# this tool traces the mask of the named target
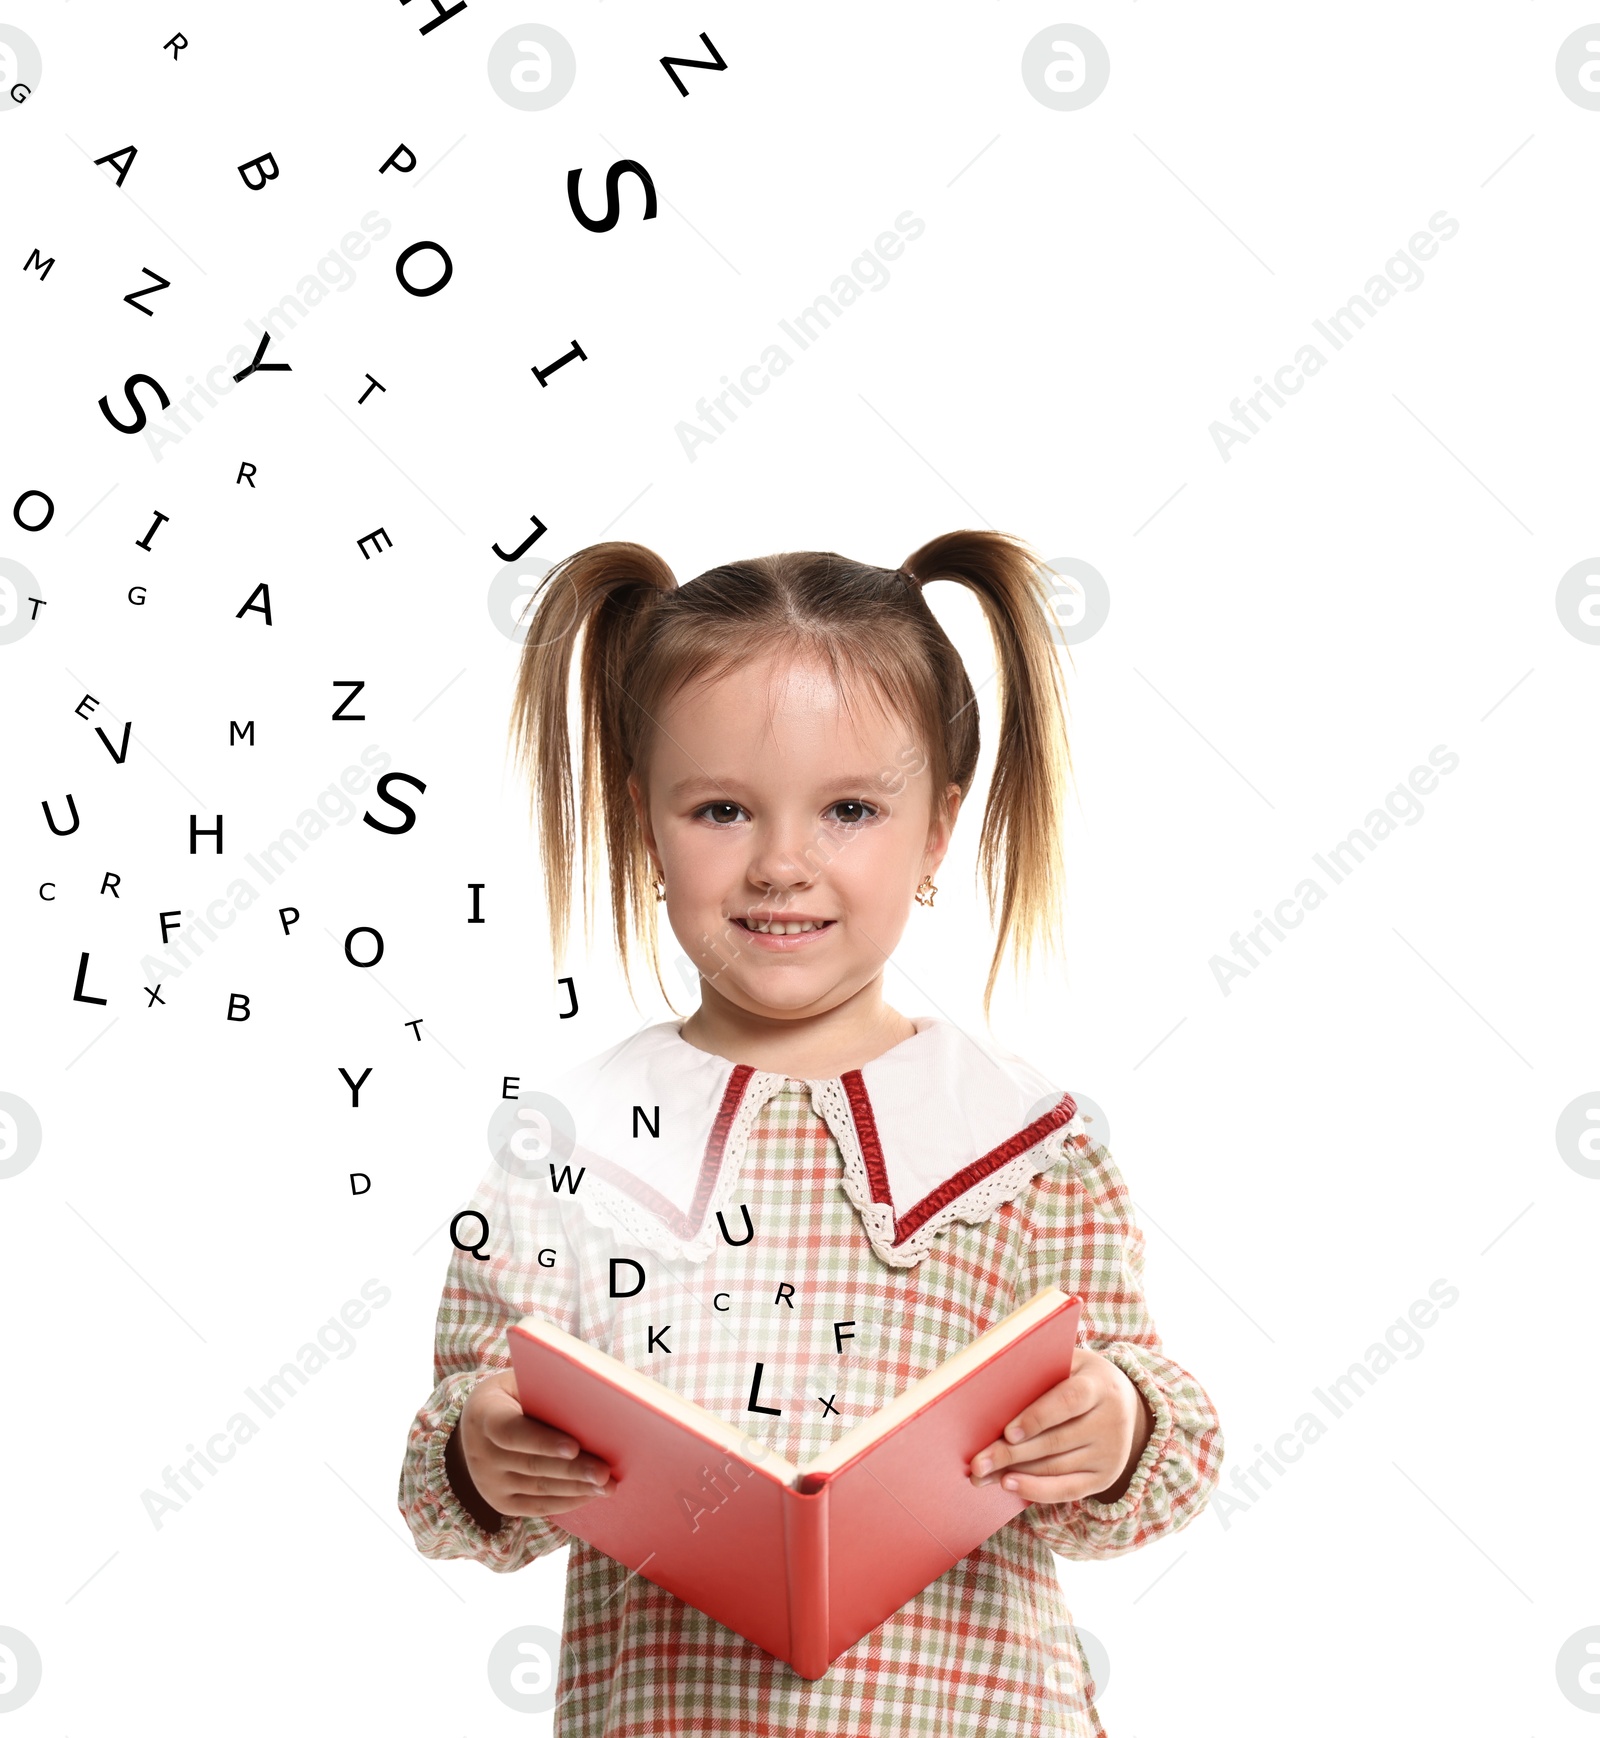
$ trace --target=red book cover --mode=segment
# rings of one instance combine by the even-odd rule
[[[553,1518],[561,1526],[815,1680],[831,1662],[1020,1512],[1027,1501],[999,1484],[973,1486],[967,1465],[1025,1407],[1070,1374],[1082,1300],[1049,1285],[800,1469],[664,1385],[532,1314],[508,1329],[509,1347],[524,1413],[571,1435],[612,1469],[614,1491]]]

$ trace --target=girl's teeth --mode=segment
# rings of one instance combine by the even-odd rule
[[[808,932],[825,926],[814,922],[782,924],[760,924],[747,921],[746,926],[756,933],[765,933],[777,935],[784,935]]]

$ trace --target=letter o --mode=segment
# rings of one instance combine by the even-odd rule
[[[399,282],[409,294],[419,297],[431,296],[444,288],[453,275],[453,264],[447,252],[436,242],[420,241],[405,248],[396,260],[395,269]],[[443,261],[444,269],[442,276],[431,286],[419,288],[410,283],[405,274],[405,266],[414,255],[423,250],[431,250],[437,253]]]
[[[42,531],[50,522],[54,515],[55,507],[52,498],[41,490],[29,489],[16,499],[13,510],[14,519],[20,528],[30,532]],[[36,524],[28,524],[22,517],[23,504],[29,499],[35,497],[41,499],[45,504],[44,517]]]
[[[384,948],[383,938],[377,930],[368,926],[359,926],[349,931],[344,942],[344,950],[349,963],[364,968],[375,966],[383,958]],[[357,960],[354,956],[352,943],[355,936],[363,933],[372,936],[377,944],[376,951],[371,959],[364,961]]]
[[[137,585],[128,592],[129,601],[136,606],[142,606],[145,601],[146,589],[141,585]]]

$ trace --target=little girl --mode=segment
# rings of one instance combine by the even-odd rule
[[[817,552],[731,562],[680,586],[659,557],[633,542],[603,542],[566,557],[547,574],[522,652],[513,728],[538,804],[555,958],[565,953],[575,848],[567,711],[569,662],[581,627],[583,877],[587,907],[596,820],[606,832],[616,941],[626,970],[630,927],[637,924],[664,995],[655,948],[657,903],[702,979],[700,1005],[688,1018],[650,1025],[586,1063],[551,1118],[558,1163],[522,1165],[503,1149],[471,1202],[490,1224],[489,1260],[453,1255],[437,1318],[434,1389],[413,1421],[400,1482],[400,1506],[423,1554],[511,1570],[570,1544],[555,1732],[585,1737],[1104,1733],[1053,1559],[1108,1559],[1180,1530],[1202,1511],[1221,1470],[1222,1431],[1206,1391],[1164,1351],[1142,1294],[1144,1246],[1121,1175],[1072,1102],[1032,1066],[939,1016],[906,1017],[883,1000],[883,971],[916,904],[932,907],[936,874],[979,760],[978,706],[964,666],[921,594],[933,578],[966,585],[982,605],[996,645],[999,738],[977,855],[999,931],[983,997],[985,1019],[1004,946],[1051,936],[1060,914],[1060,814],[1068,760],[1060,677],[1040,563],[1003,533],[962,530],[934,539],[892,571]],[[1049,1283],[1084,1300],[1071,1376],[1028,1405],[967,1470],[1016,1494],[1016,1517],[811,1679],[562,1528],[561,1516],[606,1496],[611,1470],[569,1435],[522,1414],[508,1362],[507,1325],[535,1312],[645,1372],[801,1466]],[[729,1492],[714,1480],[685,1501],[706,1526]]]

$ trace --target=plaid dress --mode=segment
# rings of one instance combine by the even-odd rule
[[[651,1279],[633,1298],[611,1298],[606,1255],[616,1248],[585,1223],[570,1194],[535,1194],[495,1164],[471,1202],[490,1222],[492,1261],[453,1254],[437,1317],[433,1391],[411,1424],[398,1503],[424,1556],[472,1557],[501,1572],[570,1545],[554,1730],[559,1737],[837,1738],[842,1734],[1055,1734],[1105,1738],[1053,1556],[1082,1561],[1119,1555],[1187,1526],[1202,1510],[1219,1475],[1224,1445],[1215,1409],[1196,1379],[1165,1354],[1142,1295],[1143,1241],[1113,1159],[1074,1115],[1058,1160],[980,1224],[950,1224],[916,1266],[892,1267],[875,1253],[841,1184],[841,1152],[805,1081],[785,1079],[758,1112],[743,1153],[736,1208],[707,1260],[673,1263],[635,1249]],[[1119,1500],[1032,1504],[841,1656],[814,1682],[546,1518],[511,1517],[486,1534],[460,1504],[446,1477],[444,1447],[476,1382],[509,1365],[506,1326],[536,1312],[669,1386],[800,1466],[1050,1283],[1084,1299],[1077,1340],[1117,1364],[1143,1393],[1155,1424],[1128,1490]],[[753,1360],[763,1361],[760,1402],[779,1411],[756,1422],[748,1408]],[[853,1323],[839,1353],[833,1325]]]

